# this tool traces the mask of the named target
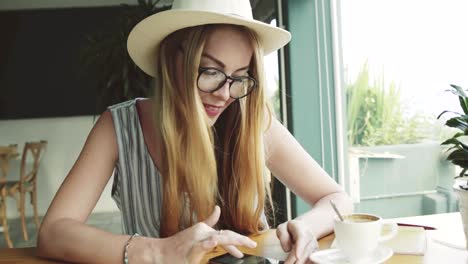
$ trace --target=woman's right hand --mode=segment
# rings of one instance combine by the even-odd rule
[[[129,258],[129,263],[187,263],[191,264],[200,262],[205,254],[209,252],[219,245],[232,255],[241,259],[243,255],[236,246],[242,246],[252,248],[256,247],[256,242],[247,237],[229,230],[218,231],[212,228],[218,222],[220,215],[220,210],[219,206],[215,206],[213,213],[206,219],[170,237],[162,239],[158,239],[143,237],[136,237],[130,245],[128,250]]]

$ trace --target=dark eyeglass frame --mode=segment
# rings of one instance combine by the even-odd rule
[[[224,72],[216,68],[212,67],[199,67],[199,73],[197,79],[197,88],[201,91],[207,93],[213,93],[220,89],[226,84],[227,80],[231,80],[232,81],[229,85],[229,92],[231,88],[231,87],[234,82],[234,81],[239,80],[247,79],[251,80],[254,84],[246,94],[239,97],[233,97],[230,92],[229,94],[230,98],[236,99],[240,99],[249,95],[257,86],[258,81],[254,78],[249,76],[230,76],[228,75]],[[199,87],[199,80],[202,74],[209,70],[213,70],[223,74],[225,78],[224,79],[219,85],[219,86],[211,91],[207,91],[203,90]]]

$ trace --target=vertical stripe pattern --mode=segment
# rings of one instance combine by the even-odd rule
[[[128,234],[138,233],[145,236],[154,237],[159,237],[162,202],[162,179],[150,156],[145,143],[136,106],[137,99],[125,102],[109,107],[113,119],[116,135],[118,147],[118,161],[114,173],[114,178],[112,198],[113,198],[121,212],[123,233]]]

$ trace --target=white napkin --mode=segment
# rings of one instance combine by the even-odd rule
[[[420,255],[424,255],[427,247],[427,239],[426,232],[423,227],[418,227],[398,226],[398,232],[396,236],[388,241],[382,242],[382,244],[391,248],[392,248],[395,254]]]
[[[463,230],[457,230],[453,232],[448,232],[440,230],[439,230],[432,232],[430,237],[432,240],[444,245],[455,248],[463,250],[466,250],[466,241]]]

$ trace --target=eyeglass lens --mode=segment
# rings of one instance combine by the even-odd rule
[[[252,91],[256,84],[256,80],[251,77],[247,76],[238,76],[232,77],[228,76],[223,72],[219,70],[212,68],[200,68],[200,71],[197,84],[199,89],[205,92],[213,92],[219,89],[224,85],[226,81],[230,80],[230,96],[233,98],[239,98],[243,97],[247,95]]]

